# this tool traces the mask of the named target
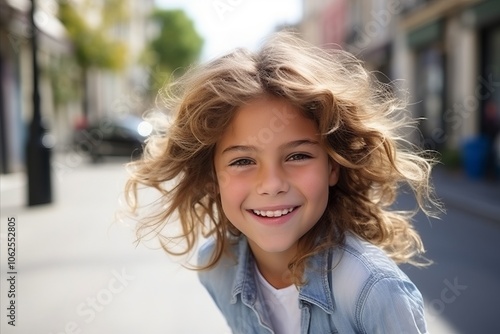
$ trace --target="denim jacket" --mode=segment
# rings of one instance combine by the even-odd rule
[[[344,244],[311,257],[305,271],[306,284],[299,288],[299,307],[301,311],[301,326],[300,333],[324,334],[331,333],[347,334],[351,333],[388,334],[427,333],[422,297],[419,291],[411,281],[381,249],[348,233]],[[241,237],[232,250],[235,255],[234,259],[227,256],[223,257],[214,268],[199,272],[199,278],[221,311],[234,334],[273,333],[269,316],[273,308],[260,298],[254,276],[254,259],[245,237]],[[214,248],[214,240],[203,245],[198,254],[199,264],[207,264]]]

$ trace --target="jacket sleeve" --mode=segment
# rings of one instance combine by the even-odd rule
[[[198,278],[201,283],[209,294],[214,302],[221,311],[225,314],[226,309],[229,304],[231,293],[232,277],[230,268],[227,266],[226,259],[221,258],[215,266],[209,269],[201,270],[198,271]],[[213,239],[209,239],[206,243],[201,246],[198,253],[198,265],[203,266],[207,265],[212,257],[215,247],[215,242]]]
[[[199,266],[203,266],[207,265],[209,261],[214,248],[214,240],[209,240],[204,244],[202,245],[198,252],[197,257],[197,262]],[[211,277],[212,273],[207,270],[198,270],[198,277],[200,282],[204,287],[210,295],[214,301],[216,301],[213,290],[211,286]]]
[[[424,312],[424,304],[421,294],[414,284],[408,280],[401,279],[401,277],[382,277],[380,278],[374,278],[370,283],[366,285],[361,294],[362,299],[359,309],[356,310],[356,322],[360,332],[370,334],[378,333],[391,334],[423,334],[427,333],[427,329]]]

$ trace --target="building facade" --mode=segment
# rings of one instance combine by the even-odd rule
[[[21,171],[25,168],[25,149],[29,126],[33,113],[33,73],[31,40],[32,30],[30,23],[31,0],[0,0],[0,168],[0,174]],[[56,0],[37,1],[37,10],[35,15],[38,37],[39,86],[41,99],[41,109],[44,125],[49,130],[48,143],[55,151],[67,151],[72,149],[72,137],[75,126],[83,116],[80,75],[71,42],[64,27],[57,18],[59,5]],[[87,83],[89,114],[89,122],[114,113],[134,113],[139,114],[147,108],[142,99],[144,91],[148,88],[147,73],[139,64],[139,60],[150,35],[149,17],[154,6],[154,0],[139,1],[128,0],[123,4],[128,15],[126,19],[110,28],[109,35],[115,40],[120,40],[128,46],[125,70],[117,72],[95,69],[90,70]],[[99,21],[100,12],[96,10],[85,14],[86,19]],[[74,0],[70,3],[75,6],[84,5],[83,1]],[[99,1],[93,1],[94,9],[98,7]]]
[[[498,176],[500,153],[498,147],[500,140],[500,0],[377,0],[371,1],[353,0],[346,2],[338,0],[324,2],[321,12],[322,16],[314,21],[319,22],[343,15],[345,19],[330,23],[330,29],[338,29],[339,33],[344,34],[342,47],[365,60],[367,65],[382,81],[395,82],[410,93],[411,99],[409,107],[415,118],[419,119],[419,133],[415,133],[412,139],[425,148],[441,152],[443,163],[453,167],[461,167],[472,176]],[[308,39],[314,43],[324,41],[331,32],[325,33],[323,24],[317,24],[315,39]],[[343,14],[332,14],[330,8],[342,8]],[[309,24],[307,37],[314,31]],[[304,21],[310,20],[305,9]],[[304,1],[304,8],[314,2]]]
[[[33,72],[31,38],[33,34],[30,18],[31,4],[30,0],[0,0],[0,124],[1,139],[0,144],[0,173],[7,173],[23,169],[25,157],[24,155],[27,136],[27,130],[33,115]],[[42,117],[46,127],[50,127],[57,113],[54,103],[54,92],[50,80],[49,68],[58,58],[71,55],[71,47],[61,23],[56,19],[57,5],[55,1],[46,0],[42,2],[35,15],[35,23],[38,28],[38,63],[40,67],[40,90]],[[47,144],[51,145],[55,138],[51,137]]]

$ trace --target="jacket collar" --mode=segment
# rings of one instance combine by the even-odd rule
[[[246,305],[250,306],[254,305],[257,295],[257,288],[253,271],[255,267],[254,260],[249,247],[247,240],[244,236],[240,236],[238,243],[236,247],[238,253],[236,274],[233,282],[231,303],[234,304],[237,302],[237,295],[241,294],[242,302]]]
[[[335,307],[335,303],[333,293],[331,289],[332,284],[330,275],[332,259],[332,249],[313,255],[309,260],[306,266],[305,275],[305,284],[299,289],[299,300],[302,302],[311,303],[319,307],[325,312],[329,314],[333,313]],[[248,306],[254,305],[257,297],[257,288],[253,271],[255,267],[254,260],[246,238],[241,236],[237,245],[238,253],[238,261],[236,273],[232,288],[232,293],[231,304],[237,303],[237,295],[241,293],[241,299],[244,304]]]
[[[335,306],[335,302],[332,289],[331,274],[332,254],[333,250],[330,249],[316,254],[311,257],[306,265],[305,274],[305,284],[300,288],[299,299],[314,304],[319,307],[325,312],[329,314],[333,313]]]

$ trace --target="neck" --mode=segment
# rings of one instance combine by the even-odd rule
[[[249,244],[260,272],[265,279],[274,287],[278,289],[284,288],[292,284],[291,275],[288,265],[296,253],[296,248],[290,249],[286,251],[277,253],[268,253],[259,248],[259,247],[249,240]]]

